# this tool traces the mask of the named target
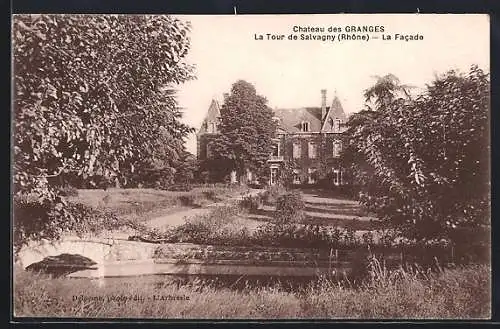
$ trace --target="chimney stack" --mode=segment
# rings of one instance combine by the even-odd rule
[[[322,115],[321,120],[323,121],[327,113],[326,110],[326,95],[327,91],[326,89],[322,89],[321,92],[322,98],[321,103]]]

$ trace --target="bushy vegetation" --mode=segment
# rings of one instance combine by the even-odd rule
[[[249,195],[243,197],[239,204],[240,207],[247,210],[251,213],[255,213],[261,207],[263,203],[263,199],[262,196],[258,195]]]
[[[200,207],[218,200],[225,200],[238,191],[242,191],[242,187],[226,187],[222,186],[212,187],[195,187],[191,192],[171,192],[148,189],[121,189],[95,190],[78,190],[65,200],[61,199],[64,205],[53,207],[50,203],[40,201],[35,195],[14,197],[14,211],[15,218],[14,233],[14,244],[16,250],[32,241],[39,241],[43,239],[54,241],[66,234],[82,235],[87,234],[96,235],[110,231],[130,228],[149,234],[150,229],[140,223],[151,218],[152,214],[156,216],[188,207]]]
[[[371,88],[366,91],[365,97],[371,107],[352,116],[347,124],[349,128],[346,134],[348,144],[342,155],[345,166],[350,166],[353,183],[358,189],[360,201],[379,218],[398,227],[400,235],[411,239],[420,240],[446,238],[458,244],[479,242],[471,239],[462,240],[456,239],[456,231],[464,229],[472,231],[489,227],[490,221],[489,114],[490,110],[489,91],[489,76],[474,65],[466,75],[453,71],[438,77],[428,85],[424,93],[415,96],[391,74],[383,77]],[[489,235],[484,235],[478,239],[489,244]]]
[[[14,199],[14,207],[13,211],[16,219],[13,232],[14,252],[16,252],[31,241],[39,241],[43,239],[51,241],[59,239],[64,233],[71,233],[81,236],[87,234],[97,234],[114,229],[118,229],[124,225],[113,212],[98,208],[94,208],[78,203],[69,203],[64,206],[52,208],[49,203],[30,200],[27,198],[18,197]]]
[[[126,15],[45,15],[16,15],[13,20],[13,117],[14,194],[19,195],[35,194],[39,205],[32,206],[43,212],[37,219],[48,221],[36,228],[49,230],[39,235],[51,235],[59,230],[60,222],[71,222],[78,218],[68,206],[60,187],[69,182],[81,186],[88,183],[95,187],[118,183],[122,186],[143,182],[165,186],[177,177],[179,181],[189,180],[188,156],[184,150],[183,139],[193,130],[180,121],[182,113],[175,98],[174,86],[194,78],[193,67],[184,62],[190,46],[189,36],[190,25],[170,16]],[[23,223],[24,219],[16,219],[13,224]]]
[[[290,292],[285,284],[267,285],[254,285],[245,280],[239,280],[243,284],[235,285],[234,279],[221,287],[198,279],[183,285],[159,277],[139,278],[109,279],[104,286],[98,286],[99,282],[61,278],[55,279],[46,275],[30,273],[15,268],[14,283],[14,315],[19,316],[114,318],[208,318],[221,319],[236,318],[279,319],[304,318],[341,319],[488,319],[491,315],[490,269],[486,266],[471,266],[432,273],[422,270],[388,270],[375,264],[369,270],[369,275],[360,287],[353,287],[348,280],[338,282],[325,278],[320,278],[303,289]],[[153,296],[178,296],[184,299],[175,301],[153,300]],[[122,302],[107,300],[105,296],[124,296],[133,298]],[[73,300],[72,296],[104,296],[104,299]],[[144,300],[133,300],[134,295]]]
[[[284,194],[279,197],[276,202],[276,210],[274,214],[274,219],[276,224],[286,224],[291,223],[300,222],[304,219],[305,215],[305,203],[303,200],[301,193],[297,191],[294,191],[289,193]]]
[[[250,234],[247,228],[239,224],[235,218],[241,210],[238,206],[228,205],[230,206],[221,206],[216,208],[208,214],[199,216],[186,220],[186,223],[169,230],[156,238],[164,239],[169,242],[187,242],[199,244],[215,244],[228,245],[238,245],[243,241],[247,241]]]

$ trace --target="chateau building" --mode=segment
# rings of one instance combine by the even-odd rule
[[[269,168],[269,185],[277,184],[280,170],[287,161],[293,165],[293,183],[299,185],[316,184],[320,178],[331,179],[333,184],[342,185],[342,170],[339,159],[342,146],[342,134],[345,130],[344,123],[348,120],[338,96],[334,95],[332,102],[327,107],[327,90],[321,90],[321,107],[310,107],[283,109],[274,109],[274,119],[278,125],[274,149],[268,160]],[[207,114],[197,134],[197,154],[199,160],[210,159],[210,141],[217,136],[218,132],[217,128],[220,116],[220,110],[218,102],[213,100],[209,107]],[[251,179],[252,174],[248,172],[248,178]],[[234,182],[234,173],[232,178]]]

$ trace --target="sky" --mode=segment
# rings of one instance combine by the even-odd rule
[[[216,99],[222,104],[223,94],[230,91],[232,84],[241,78],[255,85],[257,93],[266,97],[271,108],[291,108],[321,105],[321,89],[327,89],[327,104],[331,102],[336,93],[347,113],[357,112],[363,108],[363,91],[375,83],[375,77],[391,73],[395,75],[404,83],[423,89],[437,75],[454,68],[466,72],[473,63],[489,72],[489,19],[487,15],[427,14],[416,14],[352,15],[338,14],[334,15],[277,15],[175,16],[191,23],[191,49],[185,61],[195,65],[197,79],[178,86],[178,101],[184,112],[182,121],[198,130],[212,100]],[[367,35],[371,40],[337,41],[339,32],[328,32],[328,27],[340,29],[345,34],[348,27],[378,26],[383,32],[358,32],[358,36]],[[300,40],[302,32],[293,32],[294,27],[304,29],[311,27],[325,29],[324,33],[312,31],[311,35],[335,35],[335,41]],[[192,133],[186,141],[187,150],[196,155],[196,136]],[[423,36],[423,40],[395,40],[395,34]],[[267,40],[267,33],[277,35],[285,35],[284,40]],[[290,34],[297,36],[298,40],[287,40]],[[256,40],[256,35],[263,35],[264,40]],[[384,41],[389,36],[393,39]]]

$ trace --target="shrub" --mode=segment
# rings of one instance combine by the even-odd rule
[[[207,190],[209,191],[203,191],[203,195],[207,200],[216,201],[217,201],[217,195],[216,191],[212,190]]]
[[[190,194],[188,195],[183,195],[179,196],[179,200],[182,206],[191,206],[195,205],[195,196]]]
[[[259,195],[247,195],[249,196],[244,196],[242,200],[239,203],[240,207],[241,207],[248,210],[252,213],[256,212],[262,205],[262,197]]]
[[[346,171],[359,193],[359,201],[381,219],[392,224],[400,230],[400,235],[411,239],[430,240],[438,238],[448,238],[461,245],[477,243],[473,236],[456,239],[455,230],[489,226],[491,202],[489,158],[490,142],[489,128],[490,98],[490,76],[474,65],[466,75],[453,70],[435,78],[419,97],[408,97],[404,87],[393,75],[386,75],[364,93],[368,102],[373,101],[371,109],[357,113],[348,119],[345,137],[349,140],[342,152],[343,163],[349,164]]]
[[[162,238],[170,242],[185,242],[201,244],[212,244],[233,245],[244,244],[249,241],[249,234],[248,230],[235,223],[235,219],[241,209],[236,206],[222,206],[216,208],[207,214],[194,217],[187,220],[184,224],[171,229],[164,233]]]
[[[274,216],[276,223],[283,224],[293,222],[299,222],[303,220],[305,216],[305,204],[300,193],[301,192],[295,192],[288,193],[278,197],[276,205],[276,211]]]
[[[263,246],[275,246],[295,248],[311,248],[328,249],[332,248],[341,249],[346,249],[355,248],[361,246],[361,240],[356,237],[352,231],[347,230],[336,227],[331,227],[314,224],[296,224],[290,223],[286,224],[278,223],[268,223],[258,227],[251,237],[253,244]]]
[[[264,203],[273,205],[277,202],[278,197],[285,193],[285,189],[282,187],[278,185],[272,185],[274,186],[269,186],[262,194],[262,199]]]
[[[71,233],[79,235],[88,234],[97,234],[106,230],[116,229],[125,224],[120,222],[114,213],[99,209],[95,209],[80,203],[67,203],[62,200],[54,206],[50,203],[30,200],[26,198],[15,198],[14,203],[14,247],[16,251],[31,241],[39,241],[43,239],[52,240],[56,240],[60,239],[63,233]]]

